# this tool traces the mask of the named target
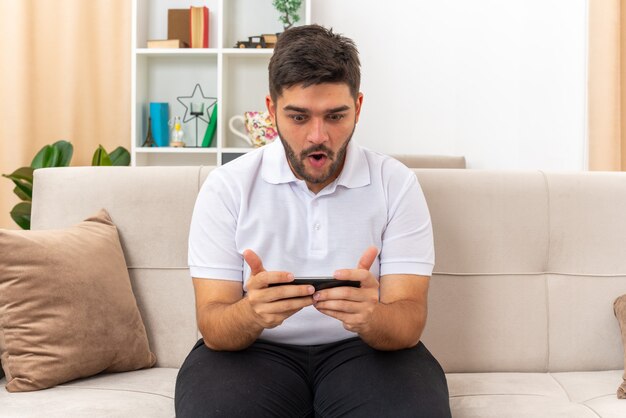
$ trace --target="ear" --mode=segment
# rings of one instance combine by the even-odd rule
[[[266,106],[271,118],[274,125],[275,127],[276,125],[276,105],[273,101],[270,95],[266,95]]]
[[[359,118],[363,100],[363,93],[359,92],[359,94],[355,103],[355,123],[358,123]]]

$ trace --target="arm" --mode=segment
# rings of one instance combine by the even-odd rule
[[[245,250],[244,257],[251,268],[252,274],[248,283],[248,294],[244,296],[241,282],[222,280],[193,278],[196,303],[197,324],[206,345],[213,350],[235,351],[245,349],[254,342],[265,328],[272,328],[281,324],[284,320],[304,307],[313,304],[312,296],[315,289],[311,286],[280,286],[268,288],[269,283],[290,282],[294,276],[286,272],[269,272],[265,271],[259,258],[252,250]]]
[[[413,275],[386,275],[381,278],[380,286],[369,270],[377,254],[376,247],[369,247],[359,262],[358,268],[353,270],[340,270],[335,273],[336,278],[361,281],[361,288],[342,287],[320,291],[314,295],[315,307],[321,312],[342,321],[346,329],[358,333],[363,340],[375,349],[384,350],[398,350],[414,346],[418,343],[426,323],[427,311],[427,297],[429,277]]]
[[[205,344],[210,348],[216,350],[242,350],[254,342],[263,329],[256,324],[248,306],[245,306],[241,282],[197,278],[193,278],[193,282],[196,302],[196,315],[198,327],[203,337]]]
[[[429,277],[412,275],[389,275],[381,278],[380,290],[381,294],[380,302],[376,304],[369,322],[361,330],[359,334],[363,340],[371,346],[380,350],[395,350],[414,346],[419,342],[426,323],[427,313],[427,297]]]

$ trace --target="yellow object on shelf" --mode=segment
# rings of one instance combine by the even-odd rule
[[[174,126],[171,133],[170,140],[170,146],[175,147],[184,147],[185,145],[183,138],[184,138],[184,132],[181,125],[180,117],[176,116],[173,123]]]

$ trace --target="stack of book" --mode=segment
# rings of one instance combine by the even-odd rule
[[[192,48],[208,48],[209,16],[209,11],[207,7],[192,7],[190,9],[190,44]]]
[[[168,9],[168,18],[167,39],[163,40],[147,40],[147,48],[209,48],[209,11],[207,7],[192,7],[188,9]]]
[[[147,48],[188,48],[188,44],[184,43],[182,40],[176,39],[169,39],[165,40],[147,40]]]

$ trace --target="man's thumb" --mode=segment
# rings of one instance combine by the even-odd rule
[[[243,257],[246,262],[250,267],[252,276],[265,271],[261,260],[257,254],[253,251],[247,248],[243,253]]]
[[[357,266],[357,269],[361,269],[370,270],[371,267],[378,254],[378,248],[374,246],[369,246],[365,251],[361,257]]]

